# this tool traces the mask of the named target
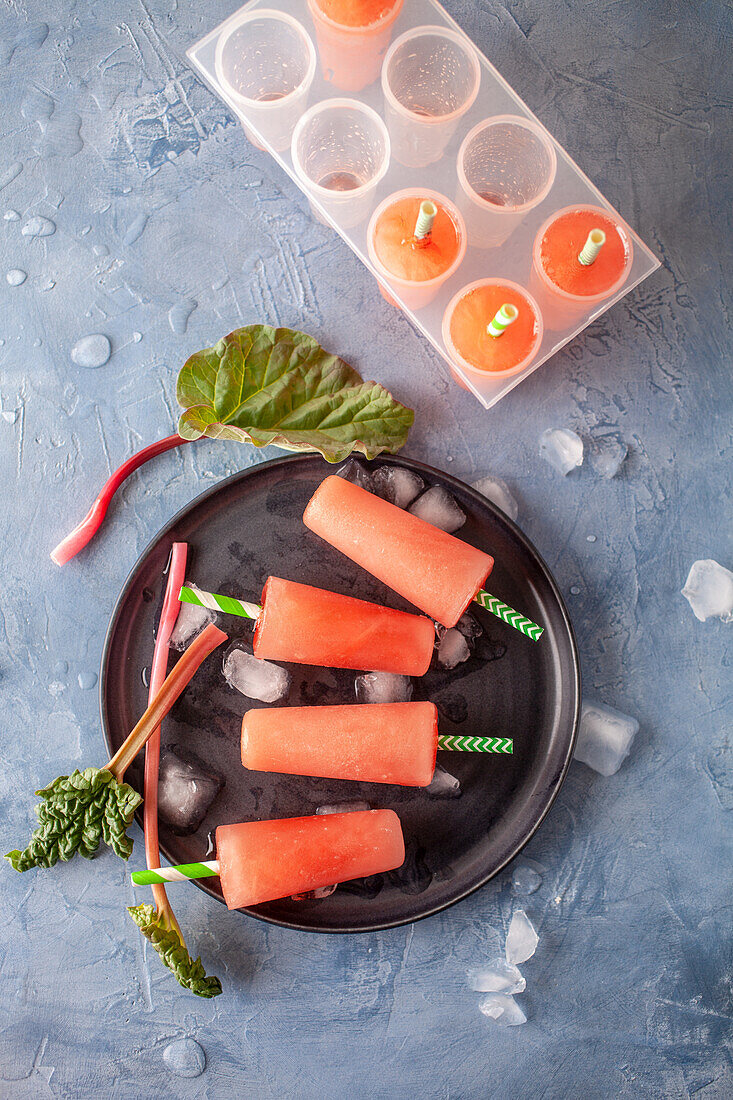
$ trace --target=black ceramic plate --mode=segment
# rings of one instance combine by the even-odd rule
[[[341,885],[329,898],[307,901],[282,900],[251,908],[251,915],[293,928],[325,932],[374,930],[412,921],[449,906],[486,882],[512,859],[537,829],[558,791],[571,758],[579,707],[579,664],[573,634],[560,594],[546,566],[522,533],[482,496],[448,475],[410,460],[383,458],[416,470],[428,484],[443,484],[469,517],[458,536],[492,553],[496,560],[488,590],[546,627],[540,642],[534,643],[475,605],[475,615],[485,629],[470,659],[450,672],[434,666],[415,686],[415,698],[429,698],[438,705],[442,733],[507,735],[515,740],[513,757],[440,752],[437,761],[460,781],[461,796],[439,799],[419,789],[249,772],[240,763],[239,735],[242,714],[254,704],[230,688],[223,679],[221,650],[208,658],[163,725],[163,744],[191,753],[227,779],[196,834],[178,837],[161,821],[161,849],[172,864],[204,859],[210,831],[223,822],[314,814],[318,806],[362,799],[374,808],[393,807],[403,824],[408,854],[399,871]],[[164,528],[139,558],[117,602],[106,638],[100,679],[102,720],[110,750],[116,750],[147,705],[142,672],[149,666],[164,584],[163,573],[173,540],[189,543],[187,577],[206,590],[257,600],[270,573],[408,610],[415,609],[307,530],[301,521],[304,507],[321,478],[335,470],[315,455],[287,457],[257,466],[226,480],[197,498]],[[293,665],[290,704],[354,702],[354,673]],[[247,620],[221,615],[218,622],[233,640],[251,641],[252,629]],[[201,880],[200,887],[220,899],[219,879]],[[129,781],[140,789],[141,761],[128,772]]]

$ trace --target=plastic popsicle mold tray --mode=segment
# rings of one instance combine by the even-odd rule
[[[436,0],[406,0],[391,28],[391,44],[383,59],[385,32],[372,36],[364,48],[380,51],[371,67],[376,78],[360,91],[347,90],[324,78],[316,30],[307,0],[252,0],[186,51],[195,69],[240,119],[249,138],[271,154],[305,194],[316,217],[335,228],[377,279],[366,242],[371,213],[392,192],[422,187],[441,194],[457,205],[467,224],[467,247],[462,262],[429,303],[410,310],[401,298],[399,287],[386,286],[389,294],[447,362],[453,374],[489,409],[592,321],[660,266],[656,257],[613,208]],[[289,137],[304,112],[329,99],[355,101],[375,110],[387,123],[391,147],[387,170],[382,165],[369,202],[369,188],[360,187],[358,212],[346,202],[324,205],[322,189],[310,190],[293,165]],[[518,283],[537,299],[545,327],[536,357],[518,373],[496,374],[470,371],[451,360],[442,336],[445,309],[461,288],[488,277]],[[563,208],[587,205],[602,207],[620,224],[632,246],[627,278],[605,299],[568,309],[554,302],[532,270],[534,241],[542,224]],[[368,57],[352,67],[346,80],[370,69]],[[254,80],[252,97],[237,93],[239,88]],[[490,201],[467,197],[471,184]],[[443,76],[436,81],[431,62]]]

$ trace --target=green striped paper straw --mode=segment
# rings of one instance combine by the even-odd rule
[[[425,200],[420,204],[419,212],[414,231],[414,235],[415,239],[419,240],[423,239],[431,233],[435,219],[437,215],[437,207],[431,200]]]
[[[606,234],[600,229],[597,228],[590,231],[582,250],[578,256],[578,260],[582,265],[587,266],[593,264],[606,240]]]
[[[484,590],[480,590],[474,598],[478,604],[531,639],[537,641],[544,632],[543,628],[494,596]]]
[[[219,863],[216,859],[212,861],[200,862],[180,865],[163,868],[133,872],[131,876],[134,885],[141,886],[185,881],[193,879],[215,876],[219,874]]]
[[[513,740],[508,738],[494,737],[472,736],[438,735],[438,749],[453,751],[480,752],[499,754],[513,754]]]
[[[260,605],[240,600],[230,597],[201,590],[196,587],[183,586],[179,594],[179,601],[250,619],[257,619],[262,609]]]
[[[504,303],[499,309],[492,320],[487,327],[488,335],[494,338],[499,338],[509,326],[516,321],[519,315],[519,311],[517,307],[510,303]]]

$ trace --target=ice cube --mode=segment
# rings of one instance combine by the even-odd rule
[[[372,491],[372,476],[370,471],[366,469],[363,464],[352,458],[348,458],[337,472],[337,476],[341,477],[351,482],[368,491]]]
[[[472,487],[497,506],[511,519],[515,521],[518,515],[518,505],[507,485],[502,479],[488,475],[472,483]]]
[[[434,526],[450,533],[457,531],[466,521],[466,516],[449,492],[442,486],[437,485],[429,489],[416,499],[409,507],[408,511]]]
[[[471,989],[480,992],[496,992],[508,994],[522,993],[526,987],[526,981],[517,967],[501,958],[496,958],[483,966],[470,968],[467,973],[468,983]]]
[[[337,884],[322,887],[302,893],[292,895],[292,900],[297,901],[317,900],[325,898],[331,895],[337,888]]]
[[[369,672],[356,677],[355,686],[357,702],[365,704],[374,703],[378,704],[409,701],[412,697],[413,687],[411,678],[403,675],[381,672]]]
[[[535,953],[538,941],[538,936],[530,920],[522,909],[518,909],[513,912],[506,939],[505,948],[506,961],[511,964],[519,964],[531,958]]]
[[[225,657],[223,664],[223,674],[229,685],[247,697],[269,703],[276,702],[286,697],[290,689],[291,677],[287,671],[279,666],[268,661],[259,659],[242,649],[234,647]]]
[[[560,473],[565,476],[573,469],[582,464],[584,449],[582,440],[575,432],[568,429],[561,428],[557,429],[548,429],[540,435],[539,449],[540,455],[544,458]]]
[[[425,789],[426,793],[431,797],[441,799],[450,799],[460,797],[461,793],[460,781],[440,766],[436,765],[434,775],[430,784]]]
[[[207,770],[203,764],[182,759],[169,750],[162,755],[159,767],[158,806],[159,816],[176,832],[181,834],[195,832],[201,824],[209,807],[224,784],[224,779]]]
[[[371,809],[370,805],[364,801],[348,801],[338,804],[328,804],[317,807],[316,812],[317,815],[328,815],[336,813],[345,813],[363,811],[367,811]]]
[[[526,865],[520,865],[514,869],[512,877],[512,886],[514,894],[521,894],[530,895],[537,891],[542,883],[542,879],[539,873],[532,868]]]
[[[716,617],[727,623],[733,621],[733,573],[712,559],[694,561],[681,594],[688,600],[695,615],[699,621],[705,621],[709,618]]]
[[[486,1016],[495,1020],[500,1027],[517,1026],[524,1024],[527,1018],[512,996],[500,993],[491,993],[479,1003],[480,1011]]]
[[[483,632],[483,628],[476,618],[468,612],[465,612],[457,622],[455,628],[462,633],[467,640],[471,647],[473,643]]]
[[[216,620],[216,614],[211,610],[200,606],[182,602],[178,614],[170,639],[170,646],[177,650],[184,650],[205,627]],[[197,593],[201,592],[196,585],[187,580],[185,585]]]
[[[628,453],[628,445],[617,435],[608,435],[594,438],[590,453],[590,459],[591,465],[595,472],[605,479],[612,479],[618,474]]]
[[[441,666],[448,669],[452,669],[469,658],[470,654],[469,646],[465,636],[457,628],[452,628],[445,631],[440,641],[438,649],[438,660]]]
[[[583,701],[578,736],[574,753],[575,759],[579,760],[604,776],[609,776],[616,773],[629,752],[634,738],[639,729],[638,721],[604,704]]]
[[[372,474],[372,491],[379,496],[400,508],[405,509],[425,487],[423,479],[417,474],[410,470],[399,466],[381,466]]]

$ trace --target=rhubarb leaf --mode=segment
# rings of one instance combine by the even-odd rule
[[[134,842],[126,835],[135,811],[143,799],[128,783],[120,782],[107,770],[90,767],[81,772],[77,769],[70,776],[60,776],[45,788],[35,792],[42,800],[35,808],[40,822],[24,851],[10,851],[6,857],[17,871],[22,872],[37,866],[50,867],[59,861],[69,861],[77,852],[89,860],[95,856],[102,842],[106,844],[121,858],[129,859]]]
[[[128,911],[142,933],[151,943],[165,965],[171,970],[181,986],[188,989],[198,996],[210,999],[222,993],[221,981],[213,975],[207,976],[200,958],[193,960],[177,931],[169,926],[164,916],[159,914],[152,904],[141,904],[133,907],[128,907]]]
[[[295,330],[259,325],[251,325],[235,330],[212,347],[191,355],[179,373],[176,398],[184,410],[179,419],[178,432],[186,441],[204,436],[251,443],[258,447],[274,444],[287,450],[319,453],[329,462],[339,462],[356,450],[371,459],[385,451],[393,454],[404,445],[415,413],[395,400],[389,392],[375,382],[364,382],[359,374],[338,356],[326,352],[311,336]]]

